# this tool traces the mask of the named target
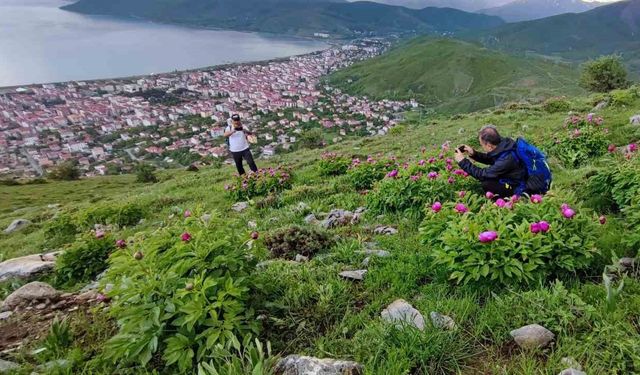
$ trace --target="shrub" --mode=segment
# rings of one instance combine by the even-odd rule
[[[627,77],[627,71],[620,57],[616,56],[603,56],[596,60],[590,61],[584,64],[580,81],[581,86],[590,91],[595,92],[608,92],[612,90],[626,88],[629,84]]]
[[[571,108],[571,104],[564,98],[550,98],[543,103],[543,108],[546,112],[551,113],[568,112]]]
[[[71,214],[64,213],[45,223],[44,228],[45,245],[51,248],[55,248],[63,245],[72,242],[79,230],[75,221]]]
[[[78,222],[83,224],[88,228],[92,228],[94,224],[113,225],[120,227],[128,227],[137,225],[146,215],[146,211],[141,203],[135,202],[107,202],[87,209],[78,215]]]
[[[376,157],[370,156],[364,162],[357,158],[352,160],[351,166],[348,168],[347,174],[352,185],[357,190],[369,190],[374,184],[374,183],[384,178],[386,174],[392,170],[397,168],[397,163],[394,157],[389,158],[385,158],[381,155],[377,155]]]
[[[634,199],[640,195],[640,158],[634,157],[629,160],[617,159],[613,159],[608,167],[600,169],[594,175],[590,176],[584,191],[583,195],[588,197],[587,202],[591,203],[592,207],[602,212],[611,211],[617,211],[631,205]]]
[[[291,227],[278,230],[268,235],[265,239],[266,246],[274,257],[289,259],[294,259],[297,254],[309,257],[313,256],[320,251],[328,248],[332,246],[333,242],[327,234],[314,228],[313,229],[296,226]]]
[[[523,284],[571,274],[589,267],[596,256],[595,241],[597,225],[591,216],[581,212],[571,219],[565,218],[561,212],[561,200],[547,196],[538,204],[523,202],[508,203],[506,207],[499,207],[492,202],[471,195],[465,202],[469,212],[462,214],[456,210],[456,202],[444,203],[439,213],[429,209],[420,229],[422,242],[431,249],[429,255],[434,258],[435,263],[446,267],[450,279],[460,283],[493,284],[508,285]],[[545,220],[550,228],[546,233],[532,233],[532,224]],[[498,236],[487,236],[494,230]]]
[[[612,106],[619,106],[617,107],[626,106],[632,106],[637,98],[637,95],[635,91],[629,90],[615,90],[610,92]]]
[[[606,133],[602,125],[602,118],[588,116],[584,117],[576,116],[569,117],[565,122],[564,131],[557,133],[551,141],[547,143],[547,149],[550,154],[558,158],[566,167],[575,168],[582,166],[592,159],[595,159],[607,153],[608,141]]]
[[[319,170],[319,174],[322,176],[335,176],[345,174],[349,168],[350,162],[346,157],[340,156],[336,153],[324,152],[318,166]]]
[[[77,166],[77,162],[72,161],[68,161],[58,165],[54,168],[47,174],[50,179],[57,180],[70,181],[79,179],[81,175],[80,171]]]
[[[136,182],[141,183],[157,183],[158,179],[154,172],[155,172],[156,168],[152,165],[143,163],[136,166]]]
[[[323,147],[325,144],[324,138],[322,130],[318,128],[314,128],[303,132],[300,138],[300,145],[305,148],[314,149]]]
[[[107,235],[102,238],[98,238],[94,235],[87,235],[76,241],[59,256],[56,261],[55,272],[55,283],[60,286],[67,286],[82,282],[87,282],[92,280],[99,274],[106,269],[108,265],[107,260],[111,252],[115,251],[115,241],[111,236]]]
[[[252,274],[256,264],[247,257],[246,249],[241,245],[246,239],[240,237],[228,220],[216,215],[207,224],[196,218],[199,214],[194,213],[192,217],[178,219],[159,230],[140,238],[126,250],[116,251],[111,258],[111,266],[105,278],[115,286],[109,294],[114,299],[109,312],[118,323],[119,331],[106,345],[105,358],[118,365],[136,363],[146,367],[153,358],[155,364],[164,368],[167,373],[192,373],[193,369],[204,363],[219,365],[221,360],[215,355],[222,349],[238,348],[245,339],[257,333],[257,323],[248,302],[253,292]]]
[[[236,200],[247,200],[257,196],[263,196],[272,193],[276,193],[282,191],[291,187],[291,176],[288,168],[281,167],[274,168],[260,169],[255,173],[245,174],[237,177],[232,185],[226,185],[225,188],[230,196]]]

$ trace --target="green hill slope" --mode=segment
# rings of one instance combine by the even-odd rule
[[[553,96],[579,93],[582,90],[577,87],[577,72],[570,67],[556,64],[537,59],[515,57],[483,48],[477,45],[455,40],[436,40],[428,38],[418,38],[400,46],[377,58],[360,63],[336,73],[329,78],[331,83],[352,93],[381,97],[409,99],[415,98],[428,106],[447,112],[466,112],[495,106],[508,101],[524,99],[535,99]]]
[[[124,17],[137,17],[164,22],[242,30],[303,35],[310,35],[316,32],[330,33],[334,36],[350,36],[366,34],[407,33],[443,33],[492,28],[504,23],[499,17],[481,15],[453,9],[430,8],[419,10],[364,1],[351,3],[322,1],[284,0],[218,0],[214,1],[198,0],[165,0],[161,1],[149,0],[81,0],[62,8],[71,11],[89,14],[100,14]]]

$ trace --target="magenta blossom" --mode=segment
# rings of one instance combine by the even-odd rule
[[[428,177],[430,179],[435,179],[439,176],[437,172],[429,172]]]
[[[489,243],[494,241],[499,238],[498,237],[498,233],[494,231],[486,231],[479,234],[478,238],[481,243]]]
[[[393,170],[387,174],[387,177],[393,178],[397,177],[398,173],[398,170],[395,169]]]
[[[181,240],[184,242],[189,242],[192,238],[192,236],[187,232],[186,232],[181,235]]]
[[[513,209],[514,206],[516,201],[512,200],[511,200],[507,202],[506,203],[504,207],[508,209]]]
[[[450,158],[447,158],[446,160],[446,164],[452,164],[453,162],[454,161]]]
[[[116,247],[123,249],[127,247],[126,241],[122,239],[120,239],[116,241]]]
[[[538,194],[533,194],[532,196],[531,194],[530,200],[531,202],[536,204],[541,203],[543,198],[542,195]]]
[[[457,205],[456,203],[455,209],[458,213],[463,214],[469,211],[469,210],[464,204],[460,203],[458,203]]]
[[[500,198],[501,199],[496,200],[495,205],[501,208],[505,207],[506,205],[506,201],[504,199]]]
[[[435,202],[431,207],[432,211],[436,213],[440,212],[442,208],[442,204],[439,202]]]
[[[424,166],[426,163],[426,161],[424,160],[420,160],[418,164],[420,166]]]
[[[538,224],[540,228],[540,229],[543,233],[547,233],[550,229],[550,224],[546,221],[540,221]]]
[[[561,206],[561,210],[563,211],[570,208],[570,207],[567,203],[563,203]]]
[[[447,164],[445,168],[446,168],[447,171],[451,171],[453,170],[453,166],[451,164]]]
[[[411,180],[415,182],[416,181],[421,177],[418,175],[412,175],[410,178]]]
[[[599,223],[602,225],[606,224],[607,221],[607,217],[603,215],[599,217]]]
[[[432,157],[428,159],[428,163],[432,164],[435,163],[436,159],[433,157]]]
[[[448,179],[448,183],[451,184],[455,183],[455,179],[453,177],[449,177]]]
[[[493,199],[495,196],[495,194],[489,191],[488,193],[487,191],[485,195],[487,199]]]
[[[636,152],[638,149],[638,147],[636,143],[632,143],[631,145],[630,143],[628,147],[629,151],[630,152]]]
[[[458,194],[459,198],[464,198],[466,194],[466,191],[460,191]]]
[[[98,239],[100,239],[104,238],[106,234],[105,232],[101,230],[97,230],[95,233],[95,237]]]
[[[569,208],[568,208],[564,210],[563,209],[562,213],[564,217],[568,219],[572,219],[575,217],[576,213],[573,209]]]
[[[614,144],[610,144],[608,147],[608,152],[610,153],[614,153],[616,150],[616,146]]]
[[[530,229],[531,233],[537,234],[537,233],[541,232],[541,230],[540,223],[531,223],[530,225]]]
[[[186,210],[184,213],[184,217],[187,218],[191,217],[192,216],[192,212],[190,210]]]

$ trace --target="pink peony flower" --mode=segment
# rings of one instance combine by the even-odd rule
[[[561,210],[563,211],[570,208],[570,207],[567,203],[563,203],[561,206]]]
[[[426,161],[424,160],[420,160],[418,163],[419,166],[424,166],[426,163]]]
[[[462,203],[458,203],[457,205],[456,203],[455,209],[458,213],[463,214],[469,211],[467,207],[463,204]]]
[[[543,198],[542,195],[538,194],[533,194],[532,196],[531,194],[530,200],[531,202],[536,204],[541,203]]]
[[[393,178],[397,177],[398,173],[398,170],[394,170],[396,169],[393,170],[387,174],[387,177]]]
[[[587,122],[589,122],[589,123],[593,121],[593,117],[594,115],[593,113],[589,113],[587,116]]]
[[[451,171],[453,170],[453,166],[451,164],[447,164],[445,168],[446,168],[447,171]]]
[[[421,177],[417,175],[412,175],[410,178],[411,180],[415,182],[416,181]]]
[[[563,209],[562,213],[564,217],[568,219],[572,219],[576,214],[574,210],[570,208],[568,208],[564,210]]]
[[[437,176],[439,176],[437,172],[429,172],[428,177],[430,179],[435,179],[439,177]]]
[[[538,224],[540,228],[540,229],[543,233],[547,233],[550,229],[550,224],[546,221],[540,221]]]
[[[189,242],[192,238],[192,236],[187,232],[186,232],[181,235],[181,240],[184,242]]]
[[[466,194],[466,191],[460,191],[458,194],[459,198],[464,198]]]
[[[630,143],[628,147],[629,151],[630,152],[636,152],[638,149],[638,147],[636,143],[632,143],[631,145]]]
[[[448,183],[451,184],[455,183],[455,179],[453,177],[449,177],[448,179]]]
[[[481,243],[489,243],[494,241],[499,238],[498,237],[498,233],[494,231],[486,231],[479,234],[478,238]]]
[[[610,144],[608,147],[608,152],[610,153],[614,153],[616,150],[616,146],[614,144]]]
[[[506,201],[501,198],[497,200],[496,199],[495,205],[501,208],[505,207],[506,203]]]
[[[431,207],[432,211],[436,213],[440,212],[442,208],[442,204],[439,202],[435,202]]]
[[[106,234],[105,232],[101,230],[97,230],[95,233],[95,237],[98,239],[100,239],[104,238]]]
[[[531,223],[530,225],[530,229],[531,233],[537,234],[537,233],[541,232],[541,228],[540,223]]]
[[[123,249],[127,247],[126,241],[122,239],[120,239],[116,241],[116,247]]]
[[[495,194],[489,191],[490,192],[486,192],[486,195],[485,193],[486,198],[491,200],[492,199],[495,197]]]
[[[190,210],[185,210],[184,215],[185,218],[188,218],[192,216],[192,214]]]
[[[506,203],[504,207],[508,209],[513,209],[514,205],[516,201],[512,200],[511,200],[507,202]]]
[[[606,224],[607,221],[607,217],[603,215],[599,217],[599,223],[602,225]]]
[[[453,162],[454,161],[450,158],[447,158],[446,160],[446,164],[452,164]]]
[[[516,201],[517,203],[520,199],[520,196],[518,195],[513,195],[510,200],[515,203]]]
[[[432,157],[428,159],[428,163],[432,164],[435,163],[436,159],[433,157]]]

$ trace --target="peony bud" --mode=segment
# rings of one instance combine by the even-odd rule
[[[572,219],[576,214],[574,210],[570,208],[568,208],[562,211],[564,217],[568,219]]]
[[[546,221],[540,221],[538,224],[540,228],[540,229],[543,233],[547,233],[550,229],[550,224]]]
[[[189,291],[193,290],[194,286],[194,284],[190,282],[186,284],[185,289],[185,290]]]
[[[432,211],[436,213],[440,212],[442,208],[442,204],[439,202],[435,202],[431,207]]]
[[[100,239],[104,238],[106,234],[105,232],[101,230],[97,230],[95,233],[95,237],[98,239]]]
[[[398,170],[394,170],[396,169],[393,170],[387,174],[387,177],[393,178],[397,177],[398,173]]]
[[[599,217],[599,223],[602,225],[606,224],[607,221],[607,217],[603,215]]]
[[[501,199],[496,200],[495,205],[501,208],[505,207],[506,203],[506,201],[504,201],[504,200],[500,198]]]
[[[116,247],[123,249],[127,247],[126,241],[122,239],[120,239],[116,241]]]
[[[459,198],[464,198],[466,194],[466,191],[460,191],[458,194]]]
[[[448,181],[449,184],[451,184],[455,183],[455,179],[453,177],[449,177],[447,181]]]
[[[436,179],[438,177],[438,173],[436,172],[429,172],[428,174],[428,178],[431,179]]]
[[[253,240],[257,240],[259,237],[259,232],[255,231],[253,231],[250,236]]]
[[[187,232],[186,232],[181,235],[181,240],[184,242],[189,242],[192,238],[192,236]]]
[[[537,233],[541,232],[541,227],[539,223],[531,223],[530,225],[530,229],[531,233],[537,234]]]
[[[530,201],[535,204],[541,203],[543,198],[542,195],[536,194],[532,194],[530,198]]]
[[[142,252],[138,251],[136,252],[135,252],[133,257],[134,257],[135,260],[142,260],[144,256]]]
[[[187,218],[191,217],[192,214],[190,210],[185,210],[184,215],[185,218]]]
[[[458,203],[457,205],[456,203],[455,209],[458,213],[463,214],[469,211],[467,207],[463,204],[462,203]]]
[[[479,234],[478,238],[481,243],[489,243],[495,241],[498,237],[498,233],[494,231],[487,231]]]
[[[492,199],[495,197],[495,194],[489,191],[490,192],[486,192],[486,195],[485,193],[486,198],[491,200]]]
[[[608,152],[612,153],[616,151],[616,146],[614,144],[610,144],[608,147]]]

